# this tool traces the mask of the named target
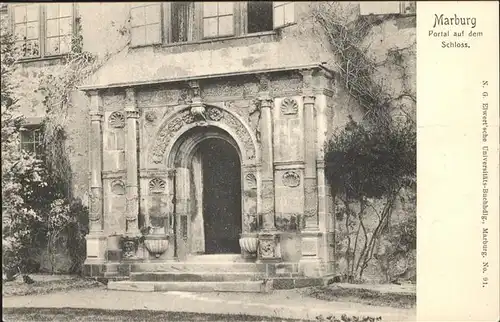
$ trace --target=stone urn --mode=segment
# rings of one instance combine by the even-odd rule
[[[240,239],[239,240],[239,244],[242,250],[250,254],[256,254],[257,252],[258,240],[257,236],[247,235],[242,235]]]
[[[169,244],[169,236],[167,235],[146,235],[144,240],[144,244],[149,253],[155,257],[155,258],[159,258],[161,255],[167,251]]]

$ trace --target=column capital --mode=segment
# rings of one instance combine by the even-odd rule
[[[261,108],[272,108],[274,100],[270,96],[266,95],[264,95],[258,98],[258,99]]]
[[[102,122],[103,120],[103,113],[101,111],[91,110],[89,113],[91,122],[92,121],[97,121]]]
[[[139,111],[136,110],[131,108],[125,108],[126,118],[129,119],[138,119],[139,117]]]
[[[315,102],[316,96],[308,93],[303,96],[303,101],[304,105],[312,104],[312,106]]]

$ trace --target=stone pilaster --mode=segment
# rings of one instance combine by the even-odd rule
[[[90,144],[89,148],[90,170],[89,213],[89,233],[86,237],[87,255],[86,263],[102,263],[105,259],[106,237],[103,232],[104,225],[103,208],[102,164],[103,160],[102,151],[102,124],[103,120],[102,101],[98,91],[92,91],[86,94],[90,97]]]
[[[304,111],[303,115],[304,121],[304,215],[304,226],[301,233],[301,246],[302,258],[299,263],[299,269],[305,276],[314,277],[321,276],[320,252],[322,245],[322,234],[319,229],[318,210],[317,163],[316,165],[317,154],[316,141],[317,133],[317,129],[315,121],[315,108],[316,98],[313,94],[312,84],[313,70],[302,70],[303,80],[303,105]]]
[[[262,155],[261,178],[262,200],[262,208],[261,206],[263,224],[262,225],[264,230],[269,231],[275,231],[274,212],[274,203],[275,199],[274,194],[274,181],[273,158],[273,141],[272,118],[271,109],[273,101],[270,97],[265,96],[260,99],[261,113],[261,119],[260,124]]]
[[[303,103],[304,107],[304,149],[305,153],[304,186],[304,207],[305,225],[304,230],[309,231],[318,231],[318,214],[317,197],[318,193],[317,188],[317,177],[316,156],[317,152],[316,145],[316,128],[314,120],[314,116],[315,96],[311,95],[305,95]]]
[[[272,98],[265,91],[259,99],[261,116],[260,125],[262,157],[261,158],[261,201],[262,225],[262,230],[259,235],[259,244],[258,257],[259,261],[275,261],[281,257],[279,239],[275,225],[275,203],[274,180],[273,142],[273,123],[271,109],[274,102]]]
[[[127,202],[126,209],[126,234],[130,236],[137,236],[139,233],[138,221],[139,209],[138,182],[138,178],[137,131],[137,121],[139,117],[135,97],[135,93],[133,88],[126,88],[126,103],[125,107],[126,119],[126,141],[125,148],[127,173],[126,174],[127,181],[126,186]]]

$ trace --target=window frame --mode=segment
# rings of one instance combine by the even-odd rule
[[[416,15],[416,5],[416,1],[395,1],[390,3],[394,3],[394,6],[396,6],[395,2],[396,3],[397,3],[398,8],[397,12],[393,12],[369,13],[364,13],[362,9],[362,6],[370,3],[371,2],[360,2],[359,5],[359,14],[363,16],[376,15],[392,15],[407,16]],[[412,12],[406,12],[406,7],[408,7],[408,4],[414,4],[414,8],[415,10]],[[384,1],[382,2],[386,2],[388,1]]]
[[[221,1],[209,2],[217,4],[217,15],[205,17],[204,14],[204,2],[201,2],[200,11],[201,21],[199,27],[201,31],[201,39],[199,40],[216,39],[225,38],[238,36],[239,32],[238,27],[236,22],[239,18],[240,7],[238,6],[238,2],[234,1],[229,2]],[[226,17],[228,16],[232,16],[232,33],[228,34],[220,35],[219,29],[220,25],[219,23],[220,17]],[[213,19],[217,19],[217,36],[205,36],[205,19]],[[228,3],[232,3],[232,14],[227,14],[219,15],[219,2]]]
[[[52,3],[15,3],[8,6],[9,27],[15,37],[15,8],[21,6],[26,6],[35,4],[38,5],[39,26],[38,27],[39,31],[38,38],[40,46],[39,55],[35,56],[27,56],[20,58],[21,61],[38,60],[58,58],[68,55],[71,51],[71,39],[69,46],[69,51],[64,53],[48,54],[46,49],[47,45],[47,6]],[[75,37],[77,30],[76,25],[78,22],[78,16],[77,3],[71,1],[71,34],[70,32],[71,37]]]
[[[37,124],[32,124],[28,125],[23,125],[19,133],[20,137],[19,138],[19,146],[20,150],[29,153],[33,153],[34,156],[37,157],[41,155],[43,151],[43,137],[41,140],[41,135],[43,135],[43,129],[41,125]],[[29,133],[31,137],[29,138],[32,140],[23,141],[25,133]],[[25,149],[25,145],[29,145],[27,144],[32,145],[33,150],[29,151]]]
[[[162,2],[144,2],[144,5],[130,5],[128,14],[130,19],[130,48],[137,48],[151,46],[162,45],[165,43],[164,26],[166,18],[165,9]],[[158,30],[159,34],[158,41],[149,43],[133,44],[132,30],[135,26],[132,26],[132,9],[140,8],[144,8],[150,6],[155,6],[157,5],[160,11],[159,13],[160,17],[158,23],[149,23],[151,24],[146,23],[140,26],[145,28],[145,35],[147,35],[147,26],[159,24]]]

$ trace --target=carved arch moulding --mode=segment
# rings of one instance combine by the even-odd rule
[[[248,125],[236,114],[222,107],[202,104],[198,106],[184,106],[177,109],[168,115],[161,121],[154,138],[149,147],[148,158],[150,163],[155,164],[163,163],[166,158],[168,150],[181,135],[188,130],[195,127],[199,127],[214,126],[226,130],[235,140],[238,144],[241,150],[243,163],[255,162],[258,151],[255,138],[252,133]]]

